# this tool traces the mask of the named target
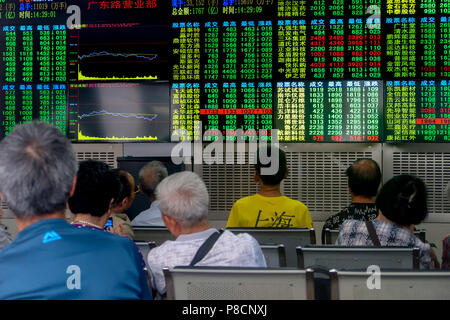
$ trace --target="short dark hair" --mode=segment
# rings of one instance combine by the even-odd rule
[[[110,207],[111,200],[117,198],[120,190],[120,182],[117,176],[112,172],[107,164],[93,160],[88,160],[80,163],[74,195],[69,200],[69,208],[73,214],[82,213],[91,214],[92,216],[101,217],[107,212]]]
[[[346,174],[348,178],[348,184],[350,189],[353,194],[362,196],[373,197],[377,195],[378,189],[381,182],[382,174],[379,165],[374,160],[370,159],[363,158],[357,160],[346,170]]]
[[[427,202],[427,192],[426,187],[422,180],[416,177],[409,175],[401,175],[393,178],[386,183],[381,190],[376,200],[376,205],[385,217],[394,222],[402,226],[408,226],[412,224],[416,225],[422,222],[426,217],[428,213]]]
[[[126,198],[130,197],[134,192],[132,184],[129,179],[128,177],[129,173],[126,170],[118,168],[120,169],[113,169],[112,171],[116,176],[120,183],[119,186],[119,191],[117,197],[114,199],[113,206],[114,207],[118,205]]]
[[[279,166],[278,170],[275,174],[271,175],[261,175],[261,168],[270,167],[272,163],[265,164],[261,163],[259,148],[257,151],[255,169],[257,173],[261,179],[264,185],[274,186],[280,184],[284,178],[286,174],[287,170],[287,164],[286,155],[284,151],[278,148],[267,145],[267,155],[270,159],[273,152],[278,152],[279,158]]]

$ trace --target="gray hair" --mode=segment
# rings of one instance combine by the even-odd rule
[[[139,183],[141,187],[142,192],[149,197],[153,196],[154,193],[159,183],[167,177],[168,177],[168,171],[164,164],[159,161],[153,161],[148,163],[140,169],[139,174]]]
[[[24,220],[31,218],[65,210],[72,185],[78,167],[75,155],[70,141],[56,128],[45,123],[37,121],[16,127],[0,144],[0,190],[8,205],[17,217]]]
[[[209,197],[206,186],[200,177],[196,173],[186,171],[174,174],[163,180],[158,186],[156,192],[159,208],[163,214],[171,217],[176,220],[184,227],[191,227],[200,221],[206,218],[208,213]]]

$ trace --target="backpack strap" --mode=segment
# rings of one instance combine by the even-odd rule
[[[219,232],[214,232],[211,236],[207,238],[197,251],[194,257],[189,265],[191,267],[193,266],[202,260],[212,248],[222,234],[222,231],[217,231]]]
[[[366,226],[368,230],[370,237],[374,245],[378,247],[381,247],[381,244],[379,239],[376,233],[376,231],[372,222],[373,221],[366,221]]]

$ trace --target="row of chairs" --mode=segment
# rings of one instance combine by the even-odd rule
[[[382,269],[392,269],[403,270],[420,269],[420,264],[419,249],[406,247],[352,247],[330,246],[306,246],[306,247],[296,247],[297,257],[297,268],[302,269],[319,266],[326,269],[355,270],[364,270],[371,265],[377,265]],[[282,268],[287,267],[286,262],[286,254],[284,245],[260,245],[269,268]],[[157,245],[153,242],[135,242],[145,259],[150,250]]]
[[[329,259],[330,255],[336,254],[335,258],[339,259],[346,263],[348,259],[346,256],[351,255],[352,259],[358,261],[358,259],[367,260],[363,257],[355,258],[355,253],[359,256],[364,255],[365,250],[348,248],[350,249],[330,246],[336,241],[338,231],[326,229],[325,233],[329,246],[315,246],[316,242],[315,230],[303,228],[279,229],[257,228],[229,228],[229,230],[237,234],[242,233],[248,233],[254,237],[260,244],[269,267],[301,267],[318,264],[328,267],[327,262]],[[173,236],[166,228],[158,227],[134,227],[136,242],[141,243],[155,243],[155,245],[160,245],[167,240],[176,240]],[[403,252],[410,258],[414,266],[418,266],[418,258],[413,251],[406,253],[408,250],[400,248],[398,252],[389,253],[393,255],[398,254],[401,260],[393,266],[386,266],[389,268],[402,265]],[[416,234],[425,237],[425,230],[419,230]],[[384,250],[374,250],[375,254],[381,255],[384,254]],[[310,264],[314,259],[316,263]],[[370,259],[370,253],[366,255]]]
[[[313,300],[317,296],[315,291],[317,287],[315,283],[316,278],[314,269],[276,269],[242,268],[186,267],[177,267],[164,270],[167,292],[167,299],[176,300]],[[372,280],[373,275],[364,271],[343,271],[332,269],[327,272],[330,280],[330,299],[336,300],[450,300],[450,272],[446,271],[383,271],[377,280]]]

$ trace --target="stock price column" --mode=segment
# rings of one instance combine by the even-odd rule
[[[416,119],[417,97],[416,91],[417,89],[417,82],[414,80],[404,81],[397,80],[395,81],[386,81],[386,87],[385,121],[386,121],[385,127],[386,141],[391,142],[414,142],[416,139]]]
[[[389,79],[408,78],[414,78],[417,76],[416,67],[416,50],[417,45],[416,24],[416,17],[388,17],[386,20],[386,53],[387,57],[386,70],[386,74]]]
[[[254,80],[259,79],[268,80],[272,79],[272,69],[273,65],[272,56],[273,30],[271,21],[242,21],[240,24],[240,46],[241,50],[239,60],[242,61],[240,65],[240,78],[243,80]]]
[[[279,140],[285,142],[305,142],[306,131],[305,114],[305,110],[306,106],[305,101],[305,82],[279,82],[277,85],[277,111],[275,123],[277,129],[279,127]]]
[[[201,41],[200,32],[201,26],[200,22],[173,22],[172,27],[174,32],[173,45],[173,54],[175,58],[175,62],[172,68],[172,85],[171,102],[172,128],[174,135],[180,139],[197,140],[201,139],[199,120],[200,122],[201,87],[200,83],[191,81],[197,81],[201,79],[200,73],[201,67]],[[216,70],[211,63],[204,69],[204,73],[213,78]],[[206,50],[212,49],[206,54],[212,54],[211,59],[214,60],[217,47],[214,42],[209,42],[212,46]],[[211,40],[212,34],[207,34],[207,39]],[[210,29],[210,33],[214,33],[214,29]]]
[[[437,136],[436,128],[438,124],[437,114],[438,110],[437,111],[438,94],[436,91],[436,82],[433,80],[423,80],[420,84],[420,111],[419,116],[417,119],[417,136],[419,141],[423,137],[424,141],[436,141],[436,134]]]
[[[379,142],[381,133],[381,110],[383,109],[382,94],[382,81],[365,81],[349,81],[345,82],[346,91],[343,105],[345,117],[343,122],[344,132],[342,139],[344,141],[367,142]]]
[[[417,111],[418,115],[417,120],[417,140],[420,142],[446,142],[450,141],[450,82],[447,80],[441,80],[437,81],[433,80],[423,80],[420,85],[421,101],[420,107]]]
[[[323,142],[325,134],[325,118],[324,113],[326,97],[325,94],[325,86],[324,82],[313,81],[309,83],[308,94],[309,101],[309,105],[307,109],[307,119],[306,124],[308,128],[307,133],[307,137],[308,141],[319,142]]]
[[[289,80],[290,79],[305,79],[307,66],[306,55],[306,50],[307,36],[306,29],[307,29],[305,20],[278,20],[278,74],[280,78]],[[318,52],[315,54],[319,55],[322,53]]]
[[[439,23],[439,33],[440,55],[440,74],[442,78],[446,78],[450,77],[450,16],[441,16]]]
[[[174,136],[178,137],[180,141],[183,139],[192,140],[200,140],[201,138],[200,133],[201,129],[198,125],[200,118],[200,83],[172,83],[171,103],[172,125],[172,129],[174,132]]]

